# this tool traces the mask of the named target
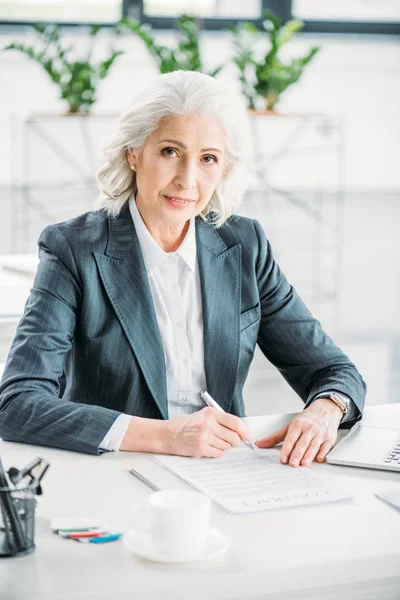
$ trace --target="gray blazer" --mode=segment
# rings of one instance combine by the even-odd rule
[[[39,239],[40,262],[33,286],[8,357],[0,389],[0,437],[6,440],[52,446],[95,454],[102,439],[121,412],[148,418],[168,419],[166,378],[163,350],[145,266],[128,206],[116,218],[108,217],[104,211],[90,212],[68,222],[47,227]],[[256,343],[307,405],[319,393],[332,390],[348,394],[359,408],[358,416],[344,426],[349,427],[361,417],[366,387],[355,367],[325,333],[285,278],[274,260],[270,246],[259,223],[247,218],[231,217],[219,230],[197,217],[196,232],[204,320],[205,370],[208,390],[227,412],[245,417],[242,389],[253,357]]]

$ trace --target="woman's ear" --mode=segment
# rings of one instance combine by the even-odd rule
[[[135,153],[134,150],[130,149],[128,149],[127,152],[127,159],[128,163],[132,170],[136,170],[136,162],[137,158]]]

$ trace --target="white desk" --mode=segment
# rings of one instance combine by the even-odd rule
[[[39,260],[37,255],[25,254],[19,255],[8,255],[0,256],[0,319],[4,320],[11,319],[18,319],[23,315],[25,304],[29,295],[36,270]]]
[[[400,599],[400,513],[375,498],[374,492],[399,487],[400,477],[397,473],[315,464],[311,469],[353,492],[355,500],[337,504],[236,516],[228,514],[218,507],[213,507],[212,523],[232,540],[232,549],[213,563],[207,561],[182,565],[154,563],[134,557],[120,541],[97,546],[77,543],[59,538],[49,530],[49,517],[95,515],[127,530],[132,522],[132,507],[143,506],[150,490],[123,469],[128,462],[161,487],[186,487],[183,483],[145,454],[111,453],[98,457],[3,442],[0,451],[5,468],[22,466],[37,455],[49,459],[51,466],[43,481],[44,495],[38,498],[36,542],[36,552],[26,557],[0,560],[0,596],[2,600],[124,600],[173,599],[208,600],[269,598],[286,600],[299,599]],[[290,419],[290,414],[248,418],[252,440],[271,431]],[[366,411],[365,420],[400,418],[400,404],[372,407]]]
[[[26,254],[10,255],[0,256],[0,361],[5,361],[11,344],[15,334],[18,323],[24,311],[27,299],[28,299],[39,259],[36,255]]]

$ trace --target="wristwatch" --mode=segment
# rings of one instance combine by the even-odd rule
[[[345,414],[349,411],[350,403],[348,399],[335,392],[333,392],[326,396],[326,397],[333,401],[342,411],[344,415]]]

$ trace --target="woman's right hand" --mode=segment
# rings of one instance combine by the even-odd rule
[[[195,457],[220,457],[224,451],[230,448],[239,446],[241,440],[247,440],[249,435],[247,429],[239,417],[209,407],[205,407],[195,413],[181,417],[173,418],[164,422],[167,432],[165,447],[165,454]]]

